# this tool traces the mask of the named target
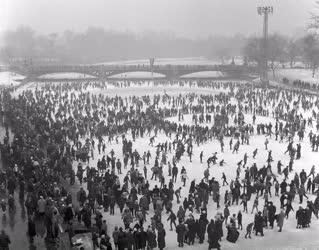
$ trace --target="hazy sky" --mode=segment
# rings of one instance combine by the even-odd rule
[[[270,20],[270,31],[280,31],[290,35],[304,27],[309,21],[310,12],[315,10],[315,0],[0,0],[0,30],[13,29],[21,25],[27,25],[40,32],[44,33],[59,32],[68,29],[79,31],[83,31],[89,26],[100,26],[108,29],[141,32],[150,30],[163,31],[172,31],[180,36],[197,37],[205,37],[215,34],[221,34],[228,35],[239,32],[245,34],[251,34],[260,33],[262,25],[262,19],[257,14],[256,6],[270,4],[274,6],[274,13]]]

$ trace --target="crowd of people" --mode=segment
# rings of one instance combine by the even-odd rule
[[[305,89],[311,91],[317,92],[319,89],[318,85],[317,83],[313,83],[305,81],[297,80],[292,81],[292,83],[293,87],[305,90]],[[283,78],[283,83],[289,86],[290,83],[289,79],[285,78]]]
[[[236,243],[242,229],[247,231],[241,235],[243,239],[251,238],[252,233],[267,237],[267,231],[277,227],[280,233],[291,211],[295,212],[296,228],[309,228],[313,217],[318,218],[319,204],[318,188],[319,176],[314,163],[299,172],[295,170],[295,164],[303,158],[302,148],[317,153],[319,142],[319,102],[317,97],[311,94],[293,90],[255,86],[250,83],[198,81],[179,84],[217,90],[215,94],[199,94],[195,92],[186,94],[167,94],[122,97],[118,95],[113,97],[90,90],[104,88],[101,83],[81,82],[58,84],[39,84],[32,88],[21,91],[8,88],[1,90],[1,122],[5,135],[0,147],[4,167],[0,174],[1,208],[4,216],[15,210],[17,198],[27,212],[27,232],[31,246],[38,234],[39,224],[43,226],[42,235],[52,246],[61,244],[62,233],[68,233],[69,244],[74,244],[75,228],[81,226],[89,230],[94,249],[164,249],[173,235],[178,241],[173,247],[208,243],[208,249],[222,249],[225,231],[227,241]],[[288,155],[287,162],[274,156],[275,143],[282,144],[281,156]],[[0,235],[0,247],[9,247],[10,240],[4,230]],[[248,153],[252,140],[263,139],[263,145]],[[128,88],[130,83],[117,82],[114,86]],[[240,161],[230,163],[225,155],[235,157]],[[217,145],[220,150],[209,151],[208,145]],[[116,217],[117,225],[111,228],[111,223]],[[156,84],[172,84],[169,82],[161,81]],[[221,177],[218,169],[224,170]],[[300,200],[294,200],[297,193]],[[189,174],[197,172],[195,177]],[[136,85],[144,84],[140,81]]]

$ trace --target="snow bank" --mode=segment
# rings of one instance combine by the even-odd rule
[[[109,77],[110,79],[123,78],[151,78],[164,78],[165,76],[165,75],[157,73],[145,72],[126,72],[128,73],[123,73],[115,75]]]
[[[225,75],[221,72],[219,71],[205,71],[201,72],[197,72],[189,74],[187,74],[180,77],[183,78],[201,78],[214,77],[218,78],[216,77],[222,77]]]
[[[67,72],[65,73],[56,73],[46,74],[39,77],[41,79],[70,79],[87,78],[93,78],[95,77],[87,74],[76,73],[72,72]]]
[[[316,72],[314,79],[312,76],[312,70],[308,69],[280,69],[279,71],[278,69],[278,74],[282,76],[280,77],[285,77],[292,80],[299,80],[311,83],[319,83],[319,74]]]
[[[21,80],[25,78],[23,75],[16,74],[12,72],[7,71],[5,72],[0,72],[0,86],[19,85],[20,83],[19,79],[20,80]]]

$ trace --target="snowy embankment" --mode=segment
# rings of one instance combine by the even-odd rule
[[[6,72],[0,72],[0,86],[11,86],[9,85],[15,86],[20,84],[21,82],[25,77],[25,76],[17,74],[16,74],[12,72],[4,71]]]
[[[165,78],[165,75],[157,73],[145,72],[125,72],[127,73],[123,73],[115,75],[108,77],[111,79],[121,79],[125,78],[132,79],[137,78],[135,79],[146,78],[152,79],[152,78],[156,79]]]
[[[276,72],[277,76],[277,77],[281,78],[281,79],[285,77],[290,80],[292,81],[295,80],[299,80],[311,83],[319,84],[319,75],[316,71],[315,77],[312,77],[312,70],[308,69],[281,69]]]
[[[94,76],[86,74],[80,73],[68,72],[64,72],[66,73],[52,73],[43,75],[38,78],[41,79],[74,79],[91,78],[95,78]]]

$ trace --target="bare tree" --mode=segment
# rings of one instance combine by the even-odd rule
[[[303,40],[303,55],[304,59],[308,66],[312,71],[312,77],[316,76],[315,75],[315,73],[319,66],[319,44],[318,37],[317,35],[313,33],[310,33],[304,37]]]
[[[277,34],[273,34],[275,35],[270,36],[268,42],[268,46],[267,55],[269,62],[270,69],[272,70],[273,78],[275,78],[275,72],[277,68],[278,70],[279,65],[283,65],[286,62],[287,58],[287,44],[288,44],[287,40],[284,36]]]
[[[295,63],[297,58],[302,55],[302,52],[301,41],[299,40],[290,39],[288,43],[287,50],[287,55],[289,59],[290,64],[290,68],[294,68],[293,67]]]

